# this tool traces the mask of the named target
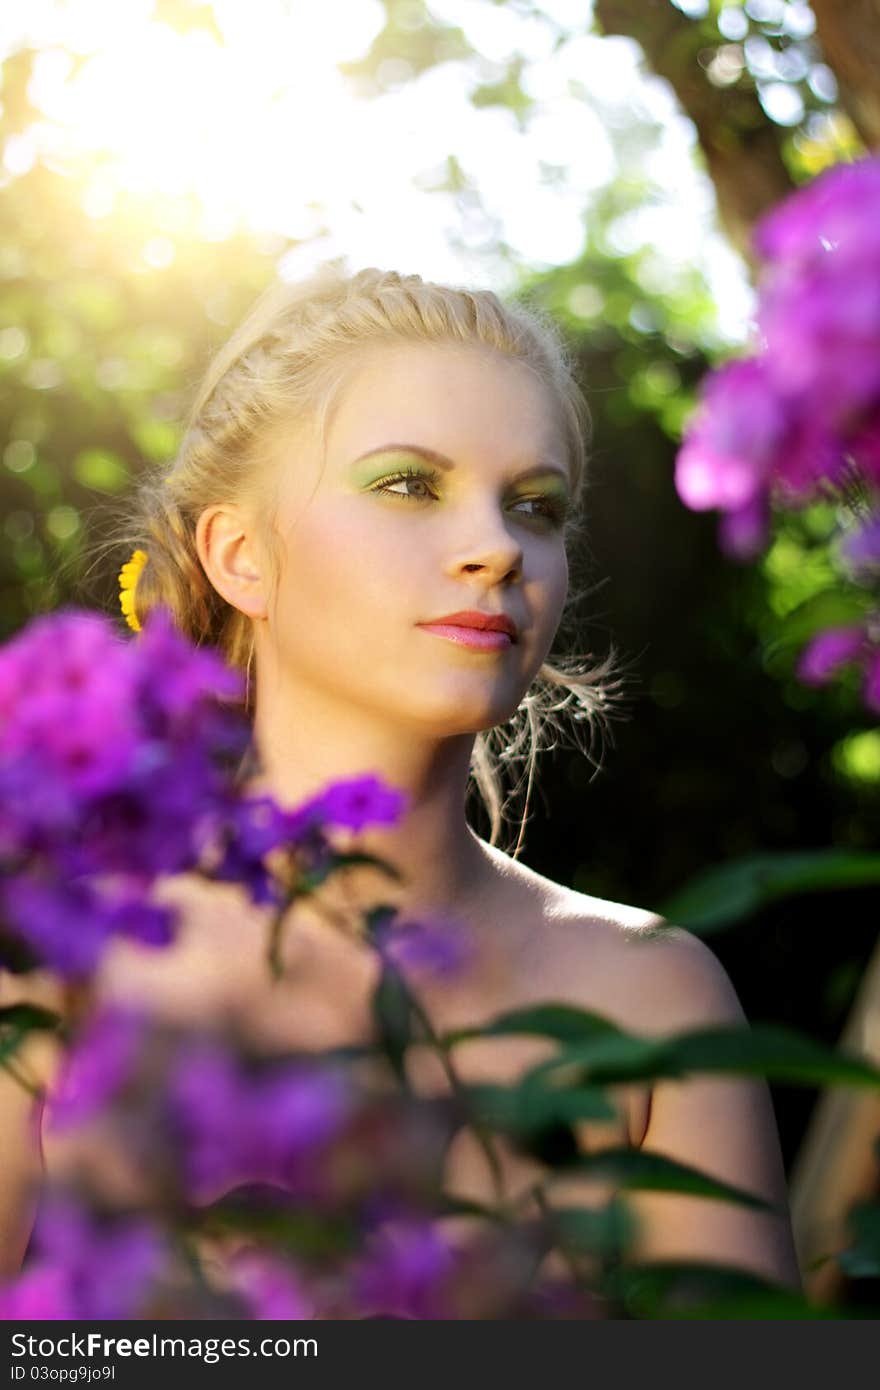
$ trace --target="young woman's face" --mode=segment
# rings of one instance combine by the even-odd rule
[[[523,364],[471,347],[392,344],[370,350],[344,386],[328,423],[324,468],[316,439],[282,446],[277,528],[283,541],[281,579],[267,634],[282,680],[439,735],[479,731],[510,718],[548,654],[561,616],[569,580],[562,525],[571,490],[562,430],[545,386]],[[508,616],[517,628],[516,640],[489,650],[461,644],[422,627],[463,609]]]

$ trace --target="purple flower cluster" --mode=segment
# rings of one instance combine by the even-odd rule
[[[405,793],[387,786],[377,775],[368,775],[335,782],[291,811],[285,811],[270,798],[263,796],[236,800],[229,798],[227,805],[216,813],[213,822],[213,836],[222,846],[221,858],[212,871],[216,878],[247,884],[254,902],[279,904],[282,892],[266,872],[265,855],[282,844],[296,844],[305,868],[314,873],[325,869],[332,863],[333,853],[325,832],[336,827],[358,832],[370,825],[391,825],[397,822],[407,806]]]
[[[238,797],[231,783],[229,760],[240,760],[251,735],[245,719],[231,704],[242,696],[243,677],[212,651],[193,647],[176,631],[168,611],[157,608],[136,642],[120,638],[107,619],[94,613],[70,609],[38,618],[0,650],[0,965],[13,965],[22,942],[33,958],[74,979],[93,973],[109,939],[117,934],[159,947],[171,940],[176,914],[149,901],[146,893],[154,879],[199,867],[210,850],[219,856],[214,876],[242,883],[256,902],[281,903],[282,891],[264,860],[269,851],[303,840],[316,858],[330,859],[322,828],[335,824],[358,830],[368,823],[392,823],[401,813],[403,797],[372,776],[336,783],[294,812],[283,812],[269,797]]]
[[[317,829],[342,829],[357,833],[371,825],[395,825],[407,808],[407,794],[389,786],[372,773],[361,777],[335,781],[286,815],[287,834],[296,841],[306,841]]]
[[[149,1316],[148,1301],[168,1265],[168,1248],[163,1237],[146,1217],[122,1217],[110,1221],[97,1219],[73,1198],[57,1194],[40,1206],[31,1243],[35,1257],[18,1279],[0,1290],[0,1320],[50,1320],[123,1319]]]
[[[68,609],[36,619],[0,650],[0,863],[3,867],[0,912],[5,930],[27,943],[37,957],[67,976],[83,977],[93,970],[108,939],[116,933],[159,946],[171,939],[172,913],[145,902],[145,889],[156,876],[189,868],[199,860],[201,822],[219,798],[225,780],[217,760],[245,750],[247,726],[220,703],[240,696],[242,679],[215,655],[192,648],[176,633],[165,610],[157,611],[137,644],[121,639],[104,616]]]
[[[880,159],[873,158],[831,170],[786,200],[759,225],[754,243],[765,264],[758,315],[762,349],[758,355],[726,364],[705,380],[700,407],[685,437],[676,467],[676,485],[683,502],[695,509],[718,508],[726,514],[727,529],[742,540],[729,548],[745,557],[758,553],[766,542],[770,499],[792,507],[813,499],[830,485],[840,484],[854,463],[872,488],[880,488],[880,200]]]
[[[720,545],[730,557],[753,560],[767,545],[773,504],[796,509],[858,478],[871,499],[870,510],[844,544],[842,556],[859,582],[880,571],[880,157],[831,169],[769,213],[756,230],[755,246],[765,265],[758,306],[759,353],[730,363],[707,376],[696,413],[686,433],[676,463],[676,486],[683,503],[694,509],[720,509]],[[860,660],[865,668],[865,701],[874,708],[880,677],[880,649],[871,639],[871,623],[864,628]],[[801,670],[809,673],[837,639],[804,653]]]
[[[537,1250],[527,1229],[493,1229],[484,1240],[463,1246],[444,1233],[437,1209],[450,1142],[461,1121],[452,1104],[388,1090],[385,1071],[366,1073],[337,1054],[265,1056],[230,1038],[157,1022],[138,1009],[108,1004],[85,1019],[49,1099],[50,1122],[73,1133],[76,1189],[46,1197],[22,1274],[0,1290],[0,1315],[8,1318],[63,1319],[239,1315],[257,1319],[502,1317],[521,1306],[535,1316],[591,1316],[580,1307],[528,1307]],[[228,1219],[234,1247],[220,1251],[221,1284],[217,1287],[208,1268],[194,1281],[179,1240],[198,1258],[198,1232],[222,1236]],[[113,1190],[141,1209],[104,1215],[106,1174],[150,1177],[146,1185]],[[248,1214],[254,1215],[260,1235],[246,1234]],[[298,1244],[297,1220],[305,1221],[305,1240]]]
[[[150,1117],[150,1166],[157,1166],[153,1148],[163,1145],[165,1162],[171,1157],[185,1198],[199,1206],[242,1184],[270,1184],[292,1191],[319,1192],[323,1177],[316,1156],[341,1133],[354,1112],[356,1096],[352,1080],[339,1064],[299,1056],[269,1061],[243,1056],[235,1043],[200,1032],[181,1032],[164,1028],[139,1009],[108,1003],[91,1013],[69,1049],[49,1098],[49,1123],[58,1132],[89,1124],[94,1116],[111,1117],[118,1100],[128,1094],[128,1106],[119,1111],[118,1138],[124,1148],[136,1142],[131,1106]],[[113,1128],[103,1128],[105,1139]]]
[[[475,964],[477,953],[472,936],[464,924],[454,918],[421,918],[417,920],[395,920],[377,931],[374,936],[374,942],[383,957],[408,979],[431,978],[447,981],[458,978]]]
[[[230,1282],[235,1291],[241,1296],[248,1307],[251,1319],[276,1321],[312,1319],[317,1313],[315,1301],[297,1271],[273,1252],[250,1247],[236,1253],[230,1263]]]
[[[880,646],[873,640],[870,625],[863,623],[827,629],[815,635],[800,654],[797,669],[798,677],[803,683],[814,686],[821,686],[827,683],[843,668],[849,666],[860,669],[863,677],[862,694],[866,707],[880,715]]]
[[[239,1062],[226,1047],[206,1040],[182,1048],[175,1059],[175,1073],[169,1084],[170,1120],[182,1153],[183,1180],[189,1199],[197,1204],[208,1202],[237,1186],[260,1183],[276,1186],[299,1196],[318,1196],[323,1187],[319,1154],[340,1134],[355,1104],[350,1082],[344,1071],[326,1062],[285,1061],[267,1072],[263,1067],[253,1071]]]
[[[447,1319],[454,1316],[450,1300],[452,1280],[456,1271],[456,1253],[432,1221],[417,1215],[385,1221],[368,1239],[363,1257],[356,1263],[352,1278],[353,1295],[357,1306],[365,1316],[425,1320]]]
[[[108,1005],[90,1014],[74,1044],[68,1048],[50,1095],[52,1127],[60,1131],[84,1123],[108,1104],[136,1071],[143,1054],[148,1034],[149,1018],[133,1008]]]

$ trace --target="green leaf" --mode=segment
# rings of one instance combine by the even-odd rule
[[[401,882],[405,876],[393,862],[377,855],[361,851],[344,853],[340,852],[333,854],[333,868],[351,866],[369,865],[380,869],[394,879]]]
[[[372,1009],[379,1037],[379,1042],[398,1078],[406,1085],[405,1057],[407,1049],[414,1039],[415,1018],[409,994],[404,981],[396,970],[386,967],[382,972],[373,995]]]
[[[609,1084],[713,1072],[760,1076],[806,1086],[848,1085],[880,1088],[880,1070],[860,1058],[833,1049],[782,1026],[766,1024],[704,1028],[661,1039],[643,1039],[620,1033],[565,1047],[555,1057],[539,1064],[528,1073],[529,1078],[538,1079],[566,1066],[592,1083]]]
[[[398,910],[390,902],[380,902],[373,908],[368,909],[364,916],[364,922],[366,922],[368,937],[374,937],[375,933],[398,916]]]
[[[590,1154],[579,1154],[575,1162],[547,1179],[548,1184],[557,1179],[566,1180],[573,1175],[611,1182],[623,1190],[644,1191],[664,1191],[727,1201],[756,1209],[769,1211],[784,1210],[746,1190],[711,1177],[698,1169],[652,1152],[621,1146]]]
[[[671,1040],[674,1060],[686,1070],[727,1071],[749,1075],[761,1075],[772,1079],[801,1085],[822,1087],[840,1085],[880,1088],[880,1068],[857,1056],[825,1045],[781,1025],[755,1024],[746,1029],[705,1029]]]
[[[495,1222],[504,1222],[505,1218],[500,1212],[491,1206],[472,1200],[441,1193],[436,1210],[439,1218],[454,1216],[471,1216]]]
[[[778,854],[768,853],[751,856],[706,871],[687,884],[661,907],[660,914],[668,920],[694,931],[706,932],[736,923],[759,910],[767,902],[800,894],[880,883],[880,853],[869,850],[830,848],[825,850],[798,851]]]
[[[551,1167],[573,1163],[579,1153],[577,1138],[571,1126],[578,1120],[614,1118],[615,1112],[599,1088],[571,1089],[518,1084],[510,1087],[488,1084],[481,1084],[461,1089],[466,1102],[463,1120],[501,1133],[523,1153]]]
[[[692,1261],[658,1261],[647,1264],[621,1265],[607,1272],[603,1280],[603,1293],[621,1302],[631,1316],[638,1318],[749,1318],[838,1318],[839,1310],[811,1305],[803,1295],[779,1286],[749,1271],[712,1263]]]
[[[615,1120],[617,1112],[602,1088],[595,1086],[556,1086],[546,1087],[527,1080],[517,1088],[522,1126],[527,1129],[539,1129],[551,1124],[572,1124],[589,1121],[603,1122]]]
[[[614,1119],[616,1112],[600,1087],[565,1088],[520,1083],[509,1087],[489,1084],[477,1084],[462,1090],[481,1123],[513,1135],[524,1135],[560,1124],[570,1124],[582,1120],[604,1121]]]
[[[353,1216],[343,1211],[317,1213],[288,1204],[280,1205],[275,1191],[274,1198],[262,1196],[258,1190],[240,1187],[207,1208],[192,1208],[187,1214],[188,1225],[191,1230],[212,1235],[240,1232],[283,1244],[298,1256],[317,1257],[342,1254],[357,1248],[362,1241],[362,1232]]]
[[[546,1037],[562,1042],[572,1042],[618,1031],[615,1024],[599,1014],[564,1003],[552,1002],[504,1012],[485,1025],[452,1031],[444,1035],[444,1042],[452,1043],[480,1036],[502,1036],[512,1034],[535,1035]]]
[[[0,1065],[11,1059],[18,1050],[30,1032],[38,1030],[56,1031],[62,1021],[57,1013],[39,1006],[28,1004],[14,1004],[0,1009]]]
[[[553,1124],[549,1124],[535,1130],[524,1130],[519,1135],[511,1136],[511,1141],[523,1154],[552,1169],[569,1166],[575,1162],[580,1151],[577,1138],[571,1126],[560,1122]]]
[[[634,1036],[612,1027],[609,1031],[583,1041],[576,1041],[561,1048],[554,1057],[538,1064],[525,1074],[524,1084],[547,1080],[554,1072],[570,1072],[569,1084],[576,1085],[616,1082],[620,1080],[669,1074],[667,1054],[668,1040],[647,1039]]]
[[[29,1030],[36,1029],[55,1029],[61,1021],[61,1016],[55,1011],[36,1005],[25,1003],[19,1003],[0,1008],[0,1026],[9,1024]]]
[[[548,1231],[567,1249],[606,1257],[620,1255],[631,1242],[637,1231],[637,1225],[632,1214],[623,1203],[613,1200],[600,1208],[594,1209],[583,1207],[546,1207],[544,1213]]]
[[[854,624],[864,620],[872,606],[870,594],[856,589],[843,589],[835,575],[835,583],[806,599],[785,615],[777,626],[777,635],[764,643],[763,650],[765,665],[775,664],[780,658],[790,667],[792,658],[817,633],[832,627]]]

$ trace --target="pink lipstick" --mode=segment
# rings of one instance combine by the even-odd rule
[[[506,632],[487,629],[470,628],[465,626],[440,623],[420,624],[423,630],[430,632],[454,642],[477,650],[498,651],[512,646],[512,639]]]

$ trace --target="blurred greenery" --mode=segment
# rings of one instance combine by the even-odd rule
[[[735,886],[740,911],[711,937],[750,1017],[806,1030],[819,1042],[835,1043],[876,939],[875,855],[880,797],[880,734],[847,678],[820,692],[804,688],[793,675],[796,652],[814,629],[864,611],[865,594],[837,579],[829,548],[841,512],[832,500],[777,517],[773,542],[759,565],[739,567],[719,555],[715,516],[686,511],[672,486],[676,443],[702,376],[721,344],[710,287],[695,266],[666,264],[654,246],[620,235],[631,213],[665,195],[645,176],[642,155],[658,137],[650,117],[634,109],[626,123],[607,119],[617,172],[584,209],[583,250],[569,265],[538,271],[518,266],[520,294],[553,314],[564,328],[594,418],[586,507],[588,537],[573,570],[584,588],[580,650],[603,655],[612,639],[629,660],[628,707],[594,766],[568,747],[546,752],[525,855],[539,871],[597,897],[655,908]],[[188,399],[208,358],[273,274],[295,239],[274,235],[205,236],[192,198],[118,190],[111,206],[101,203],[77,162],[39,156],[29,168],[0,176],[0,517],[0,637],[7,638],[36,614],[69,603],[91,603],[117,615],[116,573],[128,556],[111,553],[87,567],[83,557],[101,538],[107,505],[123,496],[144,466],[172,460]],[[673,6],[682,100],[700,103],[709,88],[726,99],[712,106],[711,141],[698,125],[704,148],[733,149],[746,185],[758,159],[779,160],[765,188],[800,182],[864,146],[815,37],[809,6],[784,0],[722,5],[707,2],[697,19]],[[420,0],[385,0],[386,24],[365,55],[343,69],[363,98],[407,85],[440,63],[470,64],[472,101],[479,107],[501,106],[525,130],[535,104],[523,55],[489,62],[461,28],[440,19]],[[0,143],[4,149],[42,116],[29,95],[36,51],[23,46],[2,63]],[[774,1095],[787,1164],[798,1149],[816,1092],[775,1083]],[[464,209],[483,205],[460,152],[451,151],[443,169],[425,172],[422,188],[452,191]],[[174,28],[212,27],[211,5],[162,4],[162,18]],[[559,45],[574,33],[525,0],[515,8],[551,28]],[[808,879],[775,893],[783,869],[806,863]],[[624,32],[632,6],[596,6]],[[839,865],[861,866],[849,887],[834,887]],[[736,124],[747,110],[755,124],[748,138]],[[758,205],[753,185],[736,210]],[[573,94],[596,105],[586,83]]]

